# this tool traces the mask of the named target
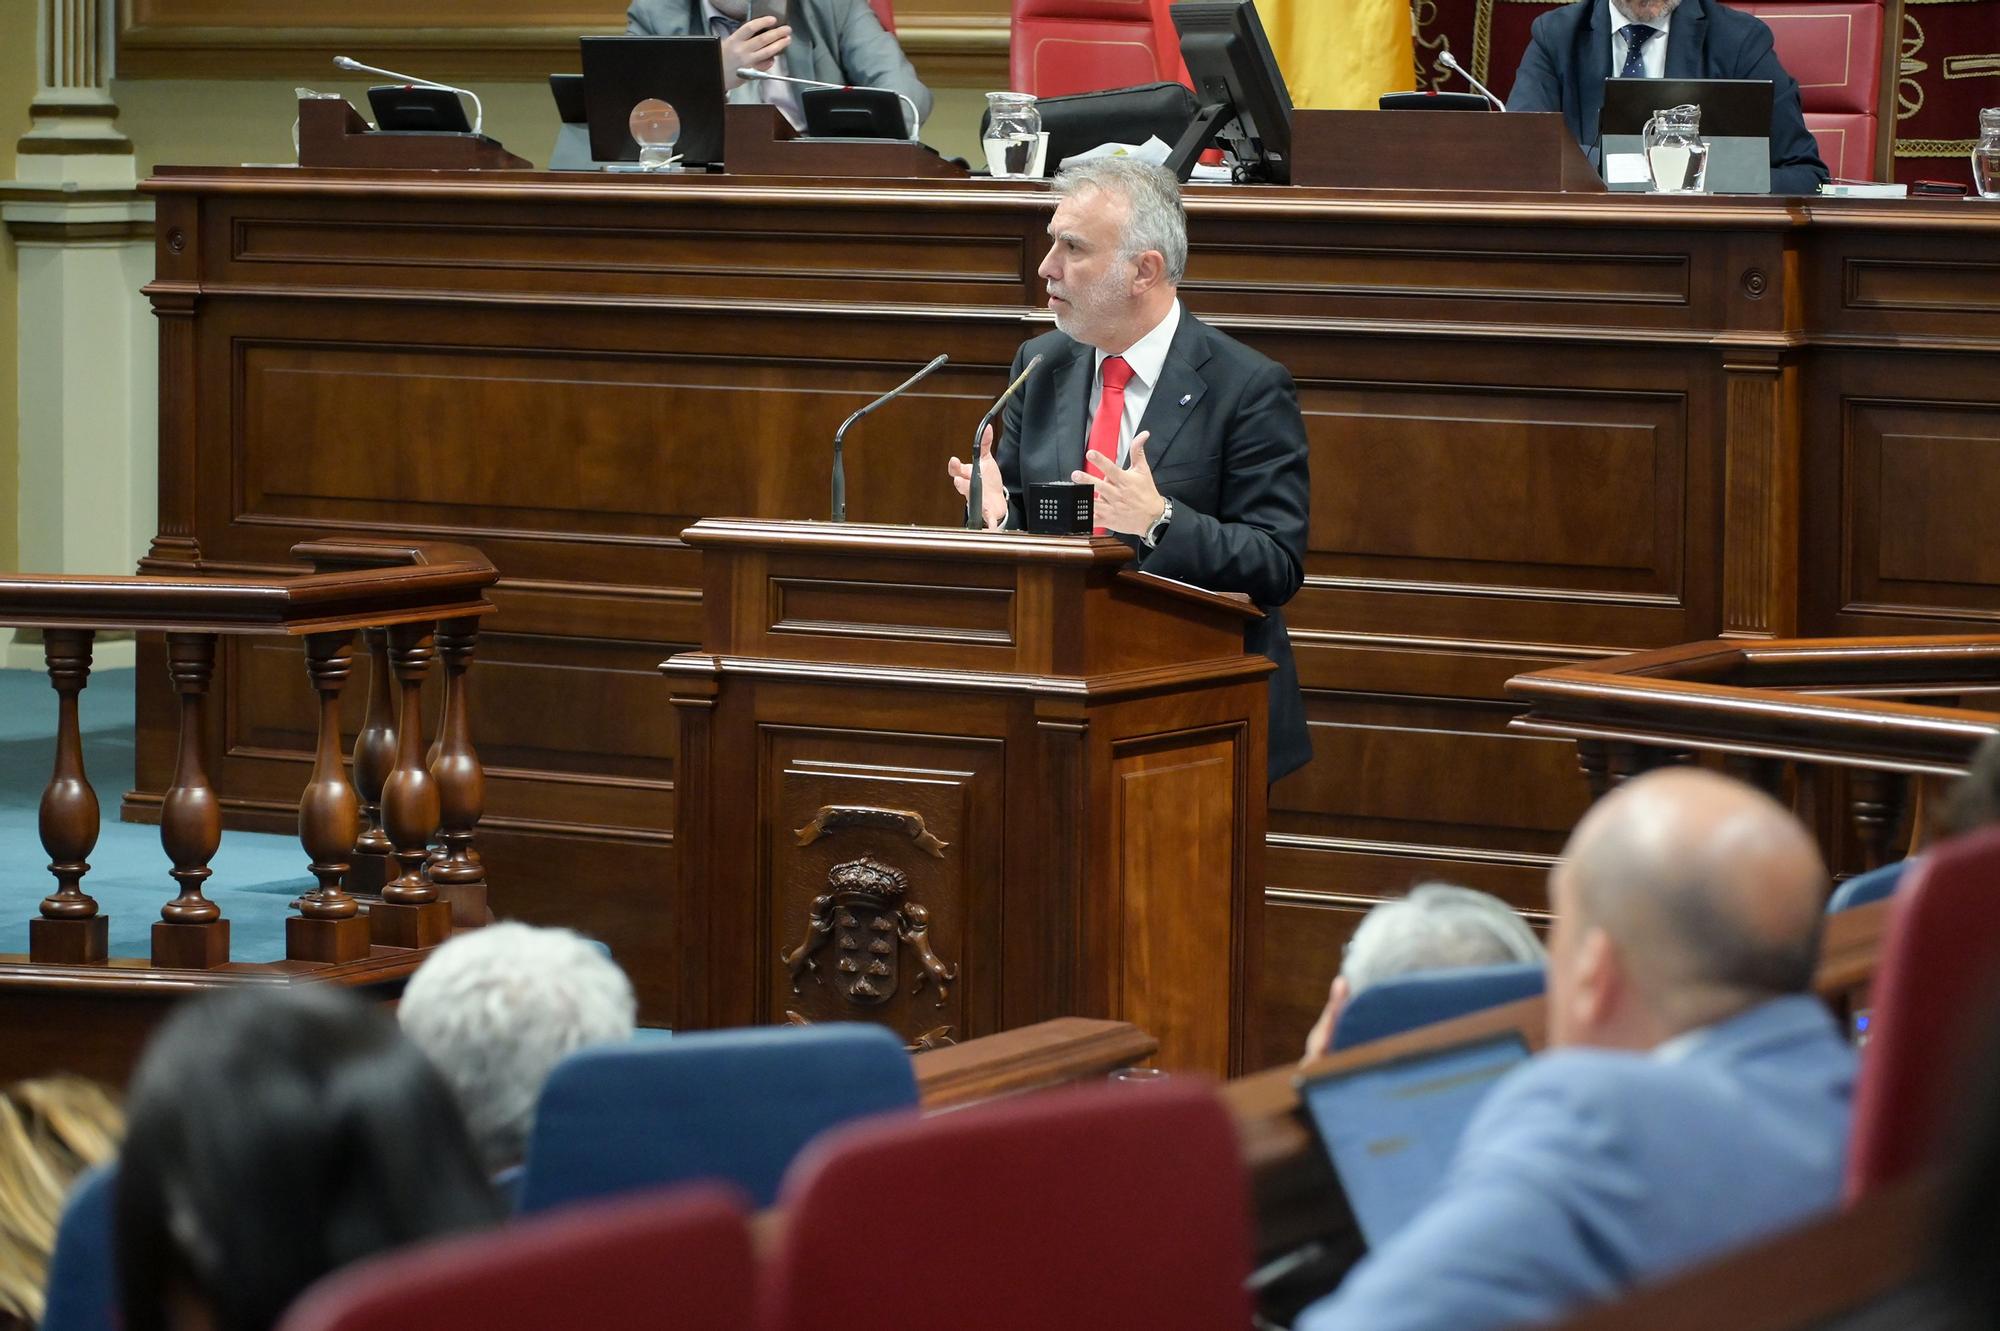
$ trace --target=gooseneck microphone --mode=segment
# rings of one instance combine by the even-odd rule
[[[340,69],[383,76],[414,86],[440,89],[470,98],[474,106],[475,115],[471,133],[480,135],[483,124],[483,107],[478,96],[468,89],[431,80],[419,78],[360,63],[344,55],[333,57],[333,63]]]
[[[1505,103],[1494,94],[1461,65],[1448,48],[1441,51],[1438,63],[1457,73],[1481,95],[1488,101],[1495,110],[1505,112]]]
[[[908,112],[908,140],[916,141],[919,118],[915,102],[908,96],[894,89],[873,85],[840,84],[760,71],[747,67],[740,67],[734,71],[738,78],[745,81],[782,83],[801,87],[842,91],[854,90],[891,92],[898,97]]]
[[[971,476],[969,485],[966,527],[971,530],[984,530],[983,501],[983,459],[980,452],[980,443],[987,427],[1010,399],[1024,384],[1044,360],[1044,356],[1038,353],[984,414],[973,436]]]
[[[947,362],[949,355],[939,354],[904,382],[850,414],[837,430],[833,440],[831,521],[844,522],[846,518],[845,484],[843,454],[844,437],[851,426],[870,413],[900,396]]]

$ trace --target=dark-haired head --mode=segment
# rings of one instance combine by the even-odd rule
[[[154,1036],[131,1083],[116,1203],[117,1246],[127,1326],[133,1331],[166,1331],[189,1324],[176,1310],[199,1309],[199,1321],[220,1331],[265,1331],[312,1281],[355,1260],[428,1237],[494,1223],[500,1213],[449,1089],[387,1015],[340,990],[316,985],[283,990],[239,991],[200,998],[179,1009]]]

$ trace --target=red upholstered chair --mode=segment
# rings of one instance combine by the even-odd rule
[[[564,1327],[590,1327],[595,1331],[671,1327],[679,1331],[743,1331],[754,1319],[754,1267],[745,1215],[733,1191],[701,1187],[660,1191],[519,1220],[505,1229],[429,1244],[349,1267],[316,1284],[287,1314],[278,1331],[544,1331]]]
[[[1901,31],[1901,2],[1894,0],[1731,0],[1732,7],[1757,15],[1771,27],[1779,60],[1799,83],[1806,124],[1818,142],[1822,158],[1836,179],[1889,180],[1891,142],[1894,134],[1895,42],[1884,37]]]
[[[1914,862],[1898,889],[1870,998],[1869,1041],[1863,1053],[1846,1182],[1850,1202],[1928,1163],[1952,1115],[1954,1092],[1966,1086],[1967,1061],[1991,1024],[2000,990],[2000,826],[1941,842]]]
[[[869,0],[870,6],[885,30],[893,35],[896,31],[893,0]]]
[[[1014,1331],[1026,1327],[1144,1327],[1151,1331],[1211,1331],[1250,1325],[1247,1184],[1229,1115],[1207,1085],[1178,1080],[1160,1085],[1056,1092],[924,1119],[881,1120],[831,1132],[797,1161],[782,1193],[788,1223],[768,1271],[765,1331],[813,1331],[852,1325],[950,1328],[954,1331]]]
[[[1010,71],[1012,89],[1045,98],[1180,78],[1177,45],[1170,37],[1163,43],[1152,0],[1012,0]],[[1169,56],[1164,65],[1160,56],[1164,46]]]

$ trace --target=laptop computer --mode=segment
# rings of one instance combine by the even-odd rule
[[[1701,109],[1699,133],[1710,145],[1705,184],[1707,193],[1767,194],[1770,190],[1770,138],[1773,86],[1769,80],[1611,78],[1605,81],[1605,100],[1600,116],[1602,172],[1611,190],[1645,192],[1653,188],[1645,172],[1642,134],[1647,120],[1657,111],[1691,103]]]
[[[685,168],[698,168],[721,163],[723,154],[723,90],[719,39],[712,37],[588,36],[579,37],[591,156],[598,163],[637,162],[640,148],[630,133],[629,118],[634,105],[650,98],[667,102],[679,113],[682,129],[676,147]]]
[[[1489,1090],[1504,1074],[1531,1056],[1519,1033],[1508,1033],[1299,1082],[1299,1094],[1305,1117],[1330,1162],[1368,1247],[1379,1247],[1435,1198],[1468,1122]]]

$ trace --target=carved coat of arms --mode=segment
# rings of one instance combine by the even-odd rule
[[[907,878],[901,871],[867,857],[835,865],[827,877],[830,891],[815,898],[810,909],[806,933],[798,945],[782,954],[795,994],[800,993],[801,974],[810,973],[816,983],[822,983],[819,954],[830,945],[834,956],[834,986],[852,1005],[873,1007],[887,1002],[897,992],[900,949],[908,946],[919,969],[911,993],[920,993],[928,983],[936,983],[938,1008],[945,1006],[949,983],[957,979],[957,967],[941,961],[928,938],[929,916],[924,906],[906,900]]]

